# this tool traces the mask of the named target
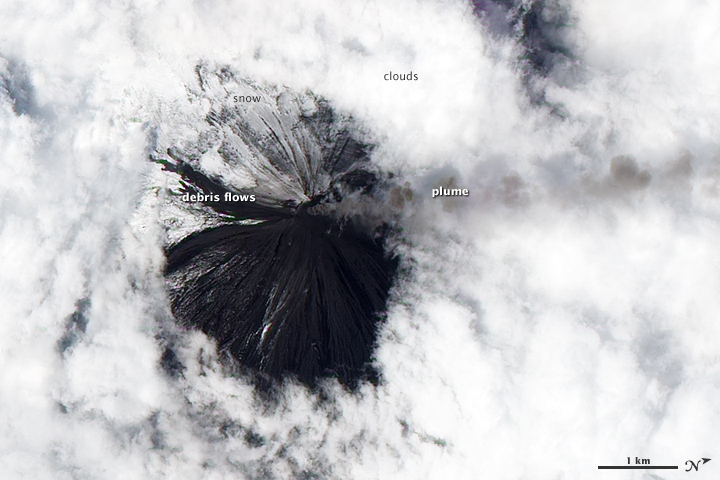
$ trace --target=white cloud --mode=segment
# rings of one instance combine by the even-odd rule
[[[711,2],[631,2],[586,0],[569,2],[576,79],[561,84],[546,80],[546,99],[558,105],[563,117],[527,100],[512,39],[487,35],[467,4],[453,1],[347,2],[311,1],[241,2],[103,3],[5,2],[0,6],[0,377],[0,467],[4,478],[259,478],[264,471],[280,479],[311,471],[333,478],[595,478],[597,465],[623,463],[626,456],[651,457],[653,463],[683,464],[686,459],[711,456],[720,428],[717,357],[718,265],[718,116],[717,5]],[[322,402],[299,386],[289,386],[276,406],[263,405],[243,379],[226,375],[204,336],[173,330],[161,277],[163,236],[147,180],[152,174],[146,155],[155,148],[196,138],[209,105],[187,93],[198,88],[194,70],[198,62],[230,66],[249,79],[317,92],[354,117],[380,142],[374,160],[408,180],[416,195],[404,218],[405,257],[414,261],[412,275],[402,281],[377,354],[386,382],[354,396],[329,385],[329,400]],[[159,334],[175,336],[186,369],[183,379],[169,379],[160,369]],[[88,300],[87,323],[63,353],[58,348],[80,300]],[[468,199],[429,199],[433,183],[451,180],[472,191]],[[389,71],[418,73],[418,82],[387,82],[381,77]]]

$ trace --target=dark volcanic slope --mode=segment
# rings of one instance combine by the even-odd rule
[[[380,177],[368,169],[367,148],[354,140],[327,107],[316,103],[308,116],[298,107],[297,101],[262,91],[264,103],[255,107],[219,107],[207,117],[213,128],[214,147],[229,166],[252,174],[257,185],[251,189],[235,188],[201,171],[193,154],[169,151],[167,160],[160,160],[165,169],[181,176],[182,193],[216,194],[220,197],[203,203],[217,214],[217,226],[192,234],[168,248],[167,274],[174,314],[180,323],[196,328],[215,338],[221,351],[228,352],[250,370],[280,380],[289,373],[312,387],[320,377],[333,376],[351,387],[360,379],[372,376],[371,361],[379,318],[383,315],[398,263],[385,252],[381,228],[372,229],[337,213],[343,201],[374,202],[372,194]],[[226,192],[255,195],[256,202],[224,202]]]

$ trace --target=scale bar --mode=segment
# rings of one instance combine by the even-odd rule
[[[646,466],[624,465],[619,466],[598,466],[598,469],[678,469],[678,466]]]

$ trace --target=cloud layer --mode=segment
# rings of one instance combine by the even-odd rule
[[[337,2],[319,1],[241,2],[4,2],[0,8],[0,383],[0,469],[8,479],[303,478],[595,478],[598,464],[623,464],[630,455],[673,466],[711,454],[720,430],[718,350],[720,169],[718,165],[719,95],[714,84],[720,73],[718,7],[711,2],[546,1],[515,3],[504,1]],[[210,104],[198,97],[197,65],[228,66],[257,83],[313,91],[359,124],[378,144],[372,160],[404,185],[401,250],[409,273],[397,287],[375,356],[384,382],[352,394],[330,384],[322,397],[292,384],[272,403],[256,396],[247,381],[222,369],[212,342],[200,333],[180,330],[172,320],[163,280],[166,209],[150,153],[193,140],[203,131]],[[468,198],[429,198],[438,185],[471,190]],[[163,346],[172,340],[186,369],[174,376]],[[666,478],[616,470],[603,478]],[[389,72],[418,74],[418,81],[385,81]],[[532,5],[536,28],[531,36],[522,27]],[[548,48],[543,69],[536,66],[537,48]],[[709,478],[712,462],[697,474]]]

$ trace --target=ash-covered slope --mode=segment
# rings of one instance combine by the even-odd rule
[[[362,378],[374,380],[377,375],[369,365],[376,340],[377,324],[385,309],[399,261],[384,250],[387,225],[382,219],[383,188],[380,174],[371,170],[367,147],[351,137],[348,123],[339,119],[328,106],[310,96],[255,87],[234,79],[226,72],[212,73],[198,72],[204,89],[211,90],[210,80],[219,79],[225,90],[253,100],[236,106],[219,100],[206,118],[211,127],[194,147],[168,150],[167,157],[155,159],[181,180],[173,202],[212,220],[213,226],[193,233],[167,247],[167,275],[174,315],[182,325],[197,328],[216,339],[220,351],[228,353],[251,372],[278,380],[290,375],[313,387],[320,377],[333,376],[352,388]],[[228,177],[244,178],[234,182],[202,170],[203,158],[213,154]]]

